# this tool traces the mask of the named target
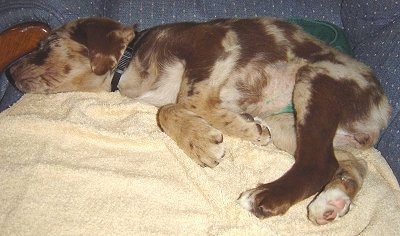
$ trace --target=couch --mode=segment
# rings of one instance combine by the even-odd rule
[[[65,0],[40,0],[36,1],[26,0],[0,0],[0,32],[18,23],[30,21],[38,21],[46,23],[52,28],[79,17],[94,16],[104,16],[113,18],[127,24],[139,24],[140,29],[145,29],[154,25],[180,21],[202,21],[224,17],[245,17],[272,16],[286,18],[298,18],[328,21],[344,29],[353,51],[354,56],[373,68],[390,100],[393,110],[392,118],[387,129],[383,133],[376,147],[386,159],[396,176],[400,181],[400,60],[400,3],[396,0],[371,1],[373,0],[322,0],[314,1],[298,0],[284,1],[280,0],[256,1],[227,0],[219,1],[206,0],[202,1],[186,1],[164,0],[160,1],[98,0],[85,1]],[[9,85],[3,73],[1,78],[0,105],[0,110],[4,110],[18,99],[22,95]]]

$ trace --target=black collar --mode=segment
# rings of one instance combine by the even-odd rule
[[[135,32],[135,38],[129,43],[120,60],[119,61],[117,66],[114,72],[111,83],[111,92],[116,92],[114,91],[118,90],[118,85],[121,77],[124,72],[129,65],[132,59],[135,55],[138,50],[142,38],[145,34],[146,30],[138,32]]]

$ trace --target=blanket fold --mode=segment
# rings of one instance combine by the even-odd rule
[[[13,106],[0,114],[0,235],[211,235],[400,235],[400,191],[396,179],[380,153],[374,149],[353,152],[356,156],[367,161],[369,170],[364,185],[350,211],[344,218],[325,226],[315,226],[306,219],[306,208],[312,197],[294,206],[284,215],[264,220],[260,220],[244,210],[235,202],[241,192],[262,183],[273,181],[287,171],[294,162],[291,156],[271,145],[262,147],[231,137],[223,138],[226,149],[225,160],[214,169],[201,168],[186,156],[167,135],[161,132],[156,123],[156,108],[113,93],[63,93],[52,95],[25,95]]]

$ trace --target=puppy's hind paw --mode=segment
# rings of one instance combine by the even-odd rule
[[[243,135],[243,138],[250,140],[253,143],[259,145],[264,146],[269,144],[271,140],[271,134],[269,128],[265,125],[262,124],[262,120],[259,119],[254,117],[247,113],[242,113],[241,116],[247,123],[245,127],[247,128],[242,131]]]
[[[337,188],[333,188],[322,192],[309,204],[308,209],[308,216],[309,220],[315,224],[320,225],[326,224],[339,218],[347,214],[350,208],[351,201],[349,196],[341,190]]]
[[[256,188],[250,189],[240,194],[239,199],[238,197],[237,202],[241,207],[250,212],[258,218],[263,219],[274,216],[283,214],[289,209],[291,205],[285,198],[285,193],[281,194],[279,187],[277,191],[273,188],[269,188],[267,183],[267,185],[260,185]]]

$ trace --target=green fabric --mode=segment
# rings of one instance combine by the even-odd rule
[[[307,32],[317,38],[327,43],[331,46],[349,55],[353,55],[352,54],[351,48],[346,38],[344,31],[339,27],[331,23],[324,21],[313,20],[294,18],[289,18],[288,21],[295,23],[301,27]]]

